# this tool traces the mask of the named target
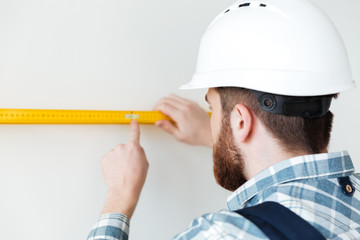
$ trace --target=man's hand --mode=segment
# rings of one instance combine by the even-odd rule
[[[145,181],[149,164],[143,149],[139,144],[140,132],[138,123],[135,121],[131,121],[130,140],[128,144],[121,144],[106,154],[101,161],[104,179],[108,187],[108,192],[104,208],[103,209],[102,214],[109,213],[121,213],[125,215],[130,219],[134,211],[140,196],[141,191]]]
[[[193,145],[200,145],[207,146],[212,148],[213,144],[210,125],[210,121],[208,113],[203,110],[199,105],[194,102],[180,97],[175,95],[171,95],[162,99],[155,105],[154,110],[160,111],[174,120],[175,124],[170,121],[166,120],[160,120],[156,122],[156,125],[174,136],[177,140]]]

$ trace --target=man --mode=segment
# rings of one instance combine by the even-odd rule
[[[261,1],[238,1],[223,12],[212,22],[202,39],[196,72],[191,82],[182,88],[208,88],[206,99],[212,111],[210,126],[206,114],[196,104],[176,96],[170,96],[161,100],[154,108],[170,116],[177,124],[163,120],[156,124],[180,140],[192,144],[213,146],[214,174],[217,181],[222,187],[234,192],[228,199],[229,210],[208,214],[194,220],[188,228],[173,239],[269,239],[268,231],[241,211],[268,202],[278,203],[304,222],[326,239],[360,239],[360,176],[356,174],[350,157],[347,152],[327,153],[333,116],[329,109],[331,101],[340,92],[354,87],[344,46],[333,25],[322,12],[306,0],[265,0]],[[102,159],[104,177],[109,189],[101,218],[89,235],[89,239],[128,239],[129,221],[135,208],[145,181],[148,164],[144,152],[139,144],[139,128],[135,121],[131,125],[130,142],[126,145],[119,145]],[[283,224],[281,231],[288,226]]]

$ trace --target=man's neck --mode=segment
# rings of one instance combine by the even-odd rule
[[[265,169],[275,164],[280,162],[294,157],[312,154],[312,153],[307,152],[299,150],[297,151],[291,151],[282,146],[279,141],[268,134],[265,131],[264,134],[253,136],[258,139],[254,139],[244,148],[242,148],[244,157],[247,180],[252,178]]]

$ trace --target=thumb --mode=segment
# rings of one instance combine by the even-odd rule
[[[140,130],[138,122],[136,120],[132,120],[130,126],[130,142],[132,142],[136,144],[139,144],[140,136]]]
[[[178,129],[174,124],[167,120],[160,120],[156,122],[155,125],[161,128],[165,131],[169,133],[170,134],[175,136],[175,134],[177,134]]]

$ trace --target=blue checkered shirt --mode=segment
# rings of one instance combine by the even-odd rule
[[[287,207],[314,226],[326,239],[360,239],[360,175],[354,173],[354,169],[350,155],[345,151],[343,152],[309,155],[292,158],[278,163],[266,169],[248,181],[234,192],[228,199],[228,210],[223,210],[216,213],[206,214],[194,220],[188,228],[174,237],[174,239],[215,239],[222,240],[245,239],[268,239],[258,227],[248,220],[233,211],[258,204],[267,201],[275,201]],[[101,217],[89,234],[88,239],[128,239],[129,229],[129,221],[123,214],[106,214]],[[338,182],[338,177],[349,176],[355,190],[354,196],[346,196]]]

